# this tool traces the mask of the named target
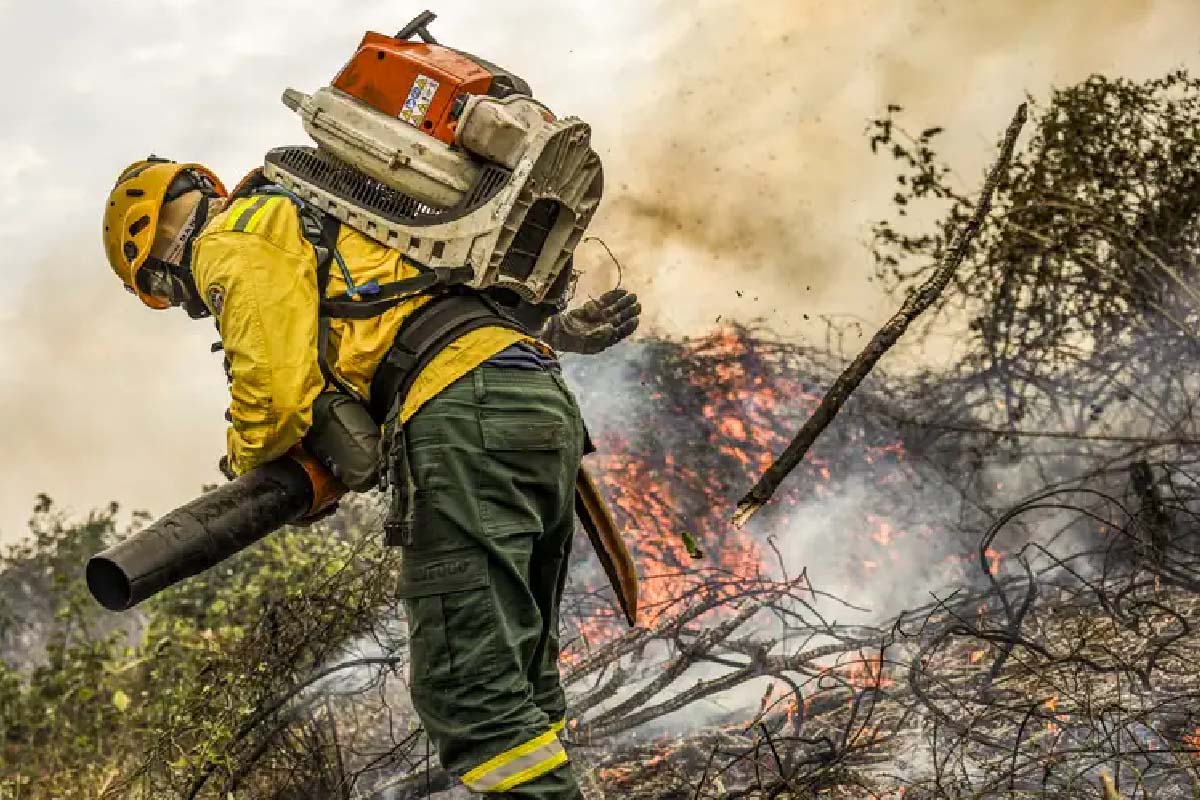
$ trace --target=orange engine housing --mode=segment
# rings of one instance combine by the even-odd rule
[[[449,145],[454,142],[460,96],[475,94],[502,96],[528,88],[521,79],[449,47],[417,41],[402,40],[374,32],[367,32],[354,55],[333,80],[333,87],[355,97],[387,115],[401,119]]]

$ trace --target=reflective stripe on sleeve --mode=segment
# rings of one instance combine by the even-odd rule
[[[553,733],[557,734],[561,732],[565,729],[566,721],[565,717],[562,719],[551,724],[550,728]]]
[[[239,213],[230,215],[226,230],[241,232],[248,232],[264,211],[268,202],[274,197],[267,195],[263,195],[252,200],[248,199],[242,202]]]
[[[540,776],[567,762],[567,755],[555,732],[552,730],[500,754],[468,772],[462,778],[463,783],[472,790],[478,792],[502,792]]]

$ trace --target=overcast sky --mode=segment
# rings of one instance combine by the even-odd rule
[[[206,162],[232,184],[272,146],[305,140],[298,121],[278,100],[287,85],[309,92],[328,82],[367,28],[392,33],[426,6],[441,14],[434,28],[441,39],[524,75],[539,96],[558,111],[588,119],[606,164],[608,195],[595,228],[625,262],[625,282],[647,295],[650,331],[697,332],[723,318],[762,318],[799,336],[798,315],[847,312],[875,319],[889,309],[872,291],[862,240],[890,196],[888,163],[870,160],[862,133],[869,117],[891,101],[908,107],[914,126],[946,124],[945,145],[969,191],[993,153],[995,139],[1026,91],[1044,97],[1051,86],[1099,71],[1145,77],[1181,64],[1196,67],[1200,5],[1192,0],[849,0],[616,0],[371,2],[367,0],[258,0],[252,3],[128,0],[0,0],[0,69],[5,77],[0,125],[0,361],[0,541],[17,535],[41,489],[80,513],[111,498],[161,514],[218,477],[213,469],[223,444],[225,389],[218,358],[207,352],[213,329],[174,313],[151,313],[124,294],[104,263],[99,237],[102,202],[118,170],[147,153]],[[588,290],[606,288],[616,275],[595,248],[581,256]]]

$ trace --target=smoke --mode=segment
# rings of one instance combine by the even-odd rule
[[[876,322],[891,306],[873,289],[864,241],[871,221],[885,213],[891,175],[886,159],[871,159],[862,135],[868,120],[891,101],[907,106],[915,125],[945,124],[947,154],[971,191],[1017,101],[1098,70],[1141,77],[1194,61],[1199,7],[1183,0],[985,3],[781,0],[723,0],[546,4],[515,0],[482,24],[475,3],[433,1],[440,36],[523,74],[551,107],[589,120],[606,163],[607,195],[594,229],[622,263],[622,281],[645,296],[648,332],[694,335],[721,320],[764,318],[784,335],[805,335],[819,315],[848,314]],[[401,24],[391,3],[355,3],[329,25],[326,4],[265,2],[209,23],[190,1],[167,4],[151,16],[135,3],[89,4],[79,0],[45,12],[35,4],[0,4],[0,67],[23,78],[10,83],[10,104],[21,111],[0,136],[0,249],[8,296],[0,305],[5,380],[0,391],[6,466],[0,494],[0,541],[18,535],[38,490],[83,509],[113,498],[160,513],[217,477],[211,467],[222,446],[223,381],[207,346],[212,331],[173,314],[152,314],[124,297],[105,270],[95,234],[98,203],[118,168],[150,151],[207,161],[233,181],[268,147],[300,138],[299,126],[276,101],[283,86],[313,89],[331,76],[365,27],[389,30]],[[600,243],[588,242],[580,251],[581,295],[596,294],[616,282],[619,273]],[[57,46],[46,51],[42,31],[54,27]]]
[[[0,367],[5,377],[0,399],[5,464],[0,489],[0,540],[15,538],[33,506],[34,493],[44,492],[80,513],[114,498],[142,503],[153,500],[157,510],[164,510],[194,497],[203,484],[222,480],[214,465],[223,451],[225,393],[219,356],[207,352],[216,335],[210,325],[196,324],[179,313],[152,313],[125,295],[118,283],[78,254],[92,252],[97,243],[91,238],[64,242],[30,266],[44,277],[22,293],[14,314],[0,318],[5,345],[0,350]],[[74,276],[67,291],[63,275]]]
[[[862,132],[889,102],[905,105],[914,126],[946,125],[943,145],[967,192],[975,191],[1001,132],[1026,92],[1044,96],[1050,85],[1077,80],[1094,71],[1114,71],[1134,76],[1160,73],[1195,56],[1185,31],[1200,18],[1200,8],[1185,2],[1057,2],[957,3],[917,0],[901,3],[861,0],[839,3],[787,0],[741,3],[710,0],[681,8],[659,5],[657,49],[651,65],[642,59],[617,79],[627,91],[615,126],[602,128],[610,187],[596,230],[623,256],[626,282],[646,295],[652,321],[661,331],[689,334],[717,319],[764,317],[781,333],[808,333],[804,315],[847,314],[878,320],[890,306],[870,285],[871,264],[864,245],[870,222],[884,214],[890,195],[890,158],[871,158]],[[585,247],[580,263],[596,272],[595,288],[616,278],[604,252]]]

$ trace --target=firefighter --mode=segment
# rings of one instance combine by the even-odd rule
[[[310,434],[318,398],[339,390],[400,421],[412,491],[401,581],[410,632],[412,701],[445,767],[475,792],[518,798],[572,798],[580,795],[557,734],[564,724],[565,698],[559,679],[559,609],[573,530],[573,488],[586,436],[577,403],[563,381],[554,351],[599,352],[632,334],[642,311],[635,295],[619,290],[548,318],[538,339],[528,332],[534,313],[520,326],[500,306],[469,291],[423,293],[365,318],[328,318],[321,313],[321,298],[354,296],[362,288],[411,278],[418,270],[400,255],[346,226],[310,217],[303,204],[256,179],[230,197],[217,176],[203,166],[151,158],[124,169],[110,195],[103,220],[107,259],[127,290],[152,309],[184,308],[193,318],[214,317],[225,352],[231,395],[224,472],[238,476],[283,455]],[[415,346],[402,336],[440,313],[442,338]],[[380,384],[379,376],[397,362],[411,369]],[[456,327],[454,314],[469,306],[470,321]],[[427,350],[414,355],[399,342]]]

